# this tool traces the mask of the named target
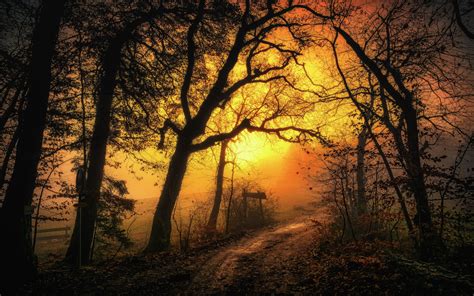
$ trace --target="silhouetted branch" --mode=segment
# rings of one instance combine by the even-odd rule
[[[206,149],[213,146],[214,145],[219,142],[223,141],[227,139],[230,139],[236,136],[241,132],[246,129],[250,128],[250,121],[247,119],[245,119],[231,131],[227,133],[223,133],[216,135],[210,136],[200,143],[194,144],[191,147],[191,151],[194,152]]]
[[[158,145],[158,148],[161,149],[164,147],[165,136],[167,131],[170,129],[175,133],[180,135],[181,131],[177,125],[169,119],[166,119],[162,128],[159,129],[160,137],[160,141]]]
[[[246,129],[250,132],[254,132],[254,131],[267,133],[276,135],[278,138],[287,142],[296,143],[300,143],[305,141],[307,137],[315,138],[323,145],[328,147],[332,146],[332,143],[322,135],[319,131],[315,130],[306,129],[294,126],[288,126],[277,128],[269,128],[262,126],[250,126]],[[293,137],[289,137],[284,135],[285,132],[297,132],[298,134]]]
[[[192,23],[188,31],[186,41],[187,39],[187,66],[184,78],[181,89],[180,98],[181,104],[186,121],[188,122],[191,120],[191,116],[188,99],[188,94],[194,69],[195,62],[195,58],[196,46],[194,39],[199,27],[199,24],[203,17],[205,0],[201,0],[199,3],[198,12],[196,17]]]

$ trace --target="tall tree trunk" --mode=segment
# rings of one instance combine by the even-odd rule
[[[231,209],[234,192],[234,184],[235,166],[235,156],[234,159],[232,162],[232,168],[231,173],[230,186],[229,199],[227,209],[226,219],[225,230],[225,234],[228,234],[230,225],[229,226],[230,222]]]
[[[100,80],[94,127],[89,152],[89,160],[86,174],[85,195],[84,201],[87,205],[82,210],[81,215],[77,214],[73,232],[66,256],[66,261],[73,263],[79,263],[79,229],[81,229],[81,264],[88,264],[91,259],[91,250],[93,242],[97,215],[97,205],[100,195],[100,191],[104,174],[105,161],[107,144],[110,133],[111,113],[113,98],[117,81],[117,74],[121,60],[121,52],[124,45],[131,37],[135,29],[144,23],[151,17],[158,15],[161,11],[160,9],[151,13],[138,18],[130,22],[111,39],[102,60],[103,72],[102,76]],[[80,226],[79,222],[80,218],[82,222]]]
[[[224,174],[226,162],[226,152],[229,140],[224,140],[221,144],[219,159],[217,170],[216,181],[216,187],[214,201],[213,205],[208,222],[207,226],[210,231],[215,231],[216,229],[217,222],[222,198],[223,188]]]
[[[433,257],[435,250],[440,244],[437,233],[434,229],[431,216],[431,211],[429,206],[428,197],[425,184],[423,169],[421,163],[421,158],[419,146],[419,134],[417,116],[415,108],[411,105],[407,104],[404,109],[404,113],[406,126],[408,153],[406,161],[407,167],[407,173],[410,178],[410,183],[416,203],[417,213],[415,219],[415,224],[418,226],[420,239],[419,245],[420,249],[420,257],[423,259],[429,259]]]
[[[129,35],[130,31],[122,31],[115,36],[110,42],[103,58],[103,74],[100,80],[94,127],[89,150],[89,163],[87,168],[84,201],[86,206],[82,208],[82,213],[77,215],[73,232],[66,256],[66,261],[73,263],[79,263],[79,257],[81,258],[81,264],[88,264],[90,260],[90,256],[97,213],[98,202],[100,195],[101,184],[103,179],[107,144],[110,132],[111,112],[117,74],[121,58],[121,50]],[[79,237],[81,240],[81,254],[79,255]]]
[[[185,174],[188,160],[191,153],[190,149],[191,141],[186,136],[179,135],[174,155],[172,157],[169,166],[168,171],[162,191],[153,219],[151,232],[148,244],[146,248],[147,252],[159,251],[168,249],[170,245],[171,225],[171,218],[173,210],[181,188],[183,179]]]
[[[51,80],[51,67],[61,20],[64,8],[65,0],[61,1],[43,1],[40,14],[39,21],[33,33],[32,52],[28,82],[28,92],[26,98],[26,106],[16,151],[15,163],[1,211],[1,222],[2,252],[1,250],[3,275],[2,281],[13,287],[17,284],[34,277],[36,270],[32,248],[31,231],[31,217],[32,211],[31,206],[37,174],[37,168],[42,150],[43,133],[45,128]]]
[[[367,205],[365,185],[366,182],[365,177],[365,148],[367,140],[367,127],[364,125],[363,129],[358,136],[357,153],[357,167],[356,171],[357,189],[357,215],[364,214],[367,212]]]

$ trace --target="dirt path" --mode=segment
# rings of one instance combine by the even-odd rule
[[[316,233],[312,218],[322,222],[327,218],[323,208],[315,212],[301,216],[289,222],[250,233],[245,237],[185,254],[169,252],[145,255],[140,254],[123,258],[100,265],[85,267],[78,271],[61,265],[42,271],[38,280],[30,287],[26,287],[25,294],[40,295],[145,295],[171,294],[187,295],[285,293],[309,294],[305,287],[311,286],[310,266],[312,249]]]
[[[315,218],[319,221],[324,220],[325,213],[321,211],[261,232],[249,238],[243,239],[218,253],[204,264],[193,280],[185,294],[205,294],[249,292],[282,293],[301,292],[304,282],[310,279],[305,278],[312,246],[316,235],[314,226],[311,220]]]
[[[257,295],[261,294],[332,295],[472,295],[472,284],[459,281],[459,274],[455,273],[446,274],[447,269],[437,269],[436,265],[414,261],[401,255],[397,257],[380,253],[380,243],[372,243],[324,244],[315,250],[316,242],[323,240],[313,222],[315,219],[323,224],[328,221],[328,214],[323,207],[306,216],[300,215],[298,219],[269,228],[249,232],[243,237],[235,236],[195,249],[188,253],[162,252],[154,254],[128,256],[103,264],[85,267],[79,270],[73,270],[66,266],[60,265],[42,271],[37,281],[25,287],[23,295],[219,295]]]

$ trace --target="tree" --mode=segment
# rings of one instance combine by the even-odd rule
[[[263,97],[263,101],[259,104],[247,93],[244,87],[240,93],[242,101],[235,105],[231,103],[229,106],[229,111],[225,110],[218,112],[218,117],[211,124],[216,126],[217,133],[221,132],[225,130],[224,125],[229,124],[233,125],[231,129],[237,126],[243,117],[254,121],[259,118],[264,121],[269,120],[275,120],[282,117],[288,117],[292,118],[296,117],[292,110],[296,105],[286,103],[277,97],[283,93],[283,86],[275,86],[270,82],[268,91]],[[225,139],[220,144],[219,155],[217,164],[215,193],[212,208],[209,216],[207,228],[211,232],[215,232],[222,199],[224,183],[225,167],[229,163],[226,159],[227,153],[232,143],[231,139]],[[278,106],[269,106],[275,104]],[[273,100],[269,99],[273,96]],[[268,111],[272,111],[270,114]],[[235,163],[235,154],[234,161]]]
[[[128,248],[133,244],[129,237],[127,232],[122,227],[123,221],[129,217],[134,215],[135,204],[135,200],[126,198],[128,192],[125,181],[105,176],[103,189],[101,191],[101,197],[98,203],[98,214],[96,222],[96,230],[94,234],[94,239],[91,251],[91,259],[99,256],[104,257],[116,241],[119,245],[115,255],[124,248]]]
[[[284,19],[290,12],[296,9],[309,9],[299,5],[292,5],[276,10],[273,3],[269,1],[265,7],[251,7],[250,1],[246,1],[243,12],[239,17],[239,24],[235,31],[235,35],[222,63],[219,64],[216,77],[210,88],[206,88],[206,93],[199,96],[204,97],[200,102],[194,100],[190,101],[190,89],[193,83],[196,55],[195,38],[200,25],[204,19],[204,1],[200,1],[198,12],[187,32],[188,65],[181,86],[180,105],[184,122],[181,128],[171,120],[167,120],[164,130],[172,129],[176,136],[176,142],[173,155],[170,161],[166,177],[154,217],[149,241],[146,250],[150,252],[167,249],[170,245],[171,225],[171,217],[182,183],[190,155],[195,152],[208,148],[221,141],[232,138],[244,130],[270,132],[280,135],[286,131],[304,132],[293,126],[274,128],[269,128],[265,126],[272,118],[268,118],[262,121],[261,125],[253,126],[248,118],[243,118],[231,131],[209,136],[200,142],[196,143],[206,132],[206,127],[211,116],[217,108],[224,108],[232,98],[235,92],[245,85],[257,83],[266,83],[278,80],[288,82],[283,74],[274,74],[285,69],[291,62],[296,60],[298,52],[281,44],[273,42],[268,38],[276,29],[287,29],[297,43],[297,23]],[[239,57],[245,54],[243,58],[245,68],[244,77],[233,82],[230,78],[239,61]],[[279,64],[262,63],[255,65],[257,59],[268,52],[274,52],[279,58]],[[312,10],[311,11],[319,20],[328,18]],[[300,43],[304,43],[303,39],[299,39]],[[320,136],[315,131],[313,135]]]
[[[33,35],[30,69],[27,86],[26,107],[18,138],[14,168],[6,193],[1,213],[1,228],[4,241],[1,246],[5,249],[1,252],[4,274],[12,276],[5,281],[11,285],[33,277],[35,273],[35,268],[32,248],[31,233],[31,203],[37,175],[37,168],[42,149],[43,134],[45,127],[51,79],[51,66],[64,7],[66,1],[53,2],[49,1],[43,1],[38,22]]]
[[[416,223],[419,225],[420,237],[420,250],[422,258],[429,258],[433,256],[433,246],[437,245],[436,240],[436,232],[433,228],[431,213],[428,202],[428,196],[426,190],[424,175],[421,163],[420,147],[419,142],[419,134],[417,114],[414,104],[414,100],[413,93],[408,90],[405,86],[397,73],[393,69],[392,74],[397,81],[402,93],[398,92],[394,87],[382,73],[376,64],[369,58],[365,54],[362,48],[342,29],[335,28],[343,37],[364,63],[377,78],[384,89],[388,91],[399,107],[401,108],[406,126],[407,138],[407,148],[399,140],[397,147],[406,164],[407,172],[410,178],[411,186],[417,206],[417,219]]]
[[[463,56],[454,54],[454,49],[449,47],[451,36],[447,34],[446,25],[442,17],[415,2],[395,2],[387,7],[381,6],[369,17],[373,25],[370,29],[364,28],[359,34],[351,33],[345,27],[345,19],[333,23],[333,29],[345,42],[361,63],[364,69],[372,75],[376,81],[376,96],[379,101],[376,108],[364,107],[364,111],[380,120],[390,132],[393,137],[400,161],[408,178],[409,187],[415,201],[417,212],[414,223],[418,227],[420,256],[425,259],[432,258],[442,247],[433,223],[427,189],[425,172],[422,162],[424,148],[420,144],[420,118],[426,119],[429,123],[439,127],[431,118],[440,117],[444,123],[450,124],[448,112],[444,114],[428,115],[426,106],[430,103],[429,98],[435,96],[439,98],[442,92],[448,98],[462,96],[461,91],[457,93],[452,91],[452,87],[463,80],[456,68],[444,66],[448,62],[457,62],[459,67],[466,60]],[[427,22],[436,22],[439,26],[427,26]],[[362,39],[362,43],[356,41],[356,37]],[[448,60],[444,57],[452,53]],[[380,109],[382,115],[377,114]]]
[[[218,164],[217,163],[216,185],[215,194],[212,209],[209,218],[207,226],[211,232],[216,230],[217,220],[221,204],[223,192],[224,175],[225,167],[227,163],[226,158],[226,153],[229,142],[228,138],[226,140],[222,141],[220,145],[220,150]]]
[[[341,78],[345,89],[350,99],[363,119],[363,125],[362,130],[358,137],[357,164],[358,200],[362,199],[366,202],[364,194],[365,190],[364,175],[365,166],[364,161],[365,147],[368,134],[383,162],[392,185],[397,196],[401,211],[410,234],[413,232],[413,224],[406,205],[405,199],[397,183],[390,163],[373,130],[374,118],[372,110],[374,109],[375,95],[371,81],[371,74],[367,74],[367,83],[369,86],[368,93],[370,98],[368,104],[365,104],[358,100],[354,91],[349,84],[346,76],[339,62],[339,57],[336,46],[337,34],[331,45],[337,71]],[[359,192],[359,188],[364,188],[363,193]],[[385,116],[385,122],[390,119]],[[364,97],[367,93],[362,93]]]
[[[97,215],[98,204],[106,160],[107,147],[110,135],[111,124],[113,115],[112,108],[120,65],[122,64],[123,50],[126,44],[132,39],[135,32],[143,25],[148,22],[152,22],[156,18],[162,15],[166,10],[162,5],[157,8],[151,8],[147,11],[143,12],[139,10],[124,19],[121,27],[109,37],[105,50],[101,59],[101,72],[98,88],[95,119],[91,141],[89,149],[89,159],[86,165],[85,197],[84,201],[86,205],[82,210],[81,215],[77,214],[74,230],[66,256],[66,261],[78,263],[81,257],[81,264],[87,264],[90,260],[92,246]],[[81,249],[79,252],[79,237],[81,237]]]
[[[365,185],[366,184],[365,171],[365,156],[367,140],[368,140],[367,134],[367,128],[366,124],[364,124],[358,136],[357,151],[357,165],[356,163],[357,168],[356,172],[357,186],[357,210],[358,214],[365,214],[367,211],[367,205]]]

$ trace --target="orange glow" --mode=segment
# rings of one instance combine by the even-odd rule
[[[250,162],[257,164],[263,161],[268,161],[276,157],[280,157],[286,154],[289,148],[290,143],[285,142],[269,138],[267,135],[260,133],[251,133],[245,132],[236,139],[230,146],[231,149],[243,163]]]
[[[239,167],[236,176],[258,179],[267,190],[280,197],[280,203],[296,204],[299,196],[303,196],[307,199],[312,197],[307,190],[305,176],[296,174],[302,161],[307,161],[305,155],[297,145],[282,141],[275,136],[257,132],[244,132],[230,142],[228,160],[235,154]],[[285,88],[278,83],[259,83],[247,85],[235,93],[224,109],[217,109],[208,123],[207,135],[229,131],[244,118],[251,118],[252,125],[259,125],[272,110],[273,105],[269,104],[262,107],[260,111],[255,111],[256,106],[260,106],[266,100],[272,100],[271,95],[282,91],[279,100],[283,104],[297,100],[312,101],[316,102],[319,98],[307,93],[299,93],[287,87]],[[162,168],[155,171],[141,170],[140,164],[130,157],[126,157],[124,153],[115,153],[114,160],[122,163],[119,168],[106,167],[106,173],[120,179],[126,180],[130,195],[133,199],[158,198],[172,152],[165,153],[153,147],[136,153],[142,158],[160,164]],[[304,64],[305,70],[299,65],[290,64],[284,72],[295,81],[297,88],[321,91],[320,85],[330,88],[337,83],[332,77],[333,60],[331,52],[321,47],[304,50],[298,59],[299,63]],[[315,103],[308,113],[297,120],[286,117],[269,122],[267,127],[279,127],[290,125],[306,128],[320,127],[322,134],[331,138],[339,138],[347,129],[348,121],[347,112],[351,111],[351,107],[343,107],[332,104],[321,104]],[[213,155],[207,151],[197,153],[192,156],[182,188],[182,196],[203,192],[209,192],[214,189],[217,149],[214,149]],[[255,68],[265,68],[278,65],[282,62],[280,55],[272,50],[255,58]],[[216,73],[220,67],[219,60],[209,56],[204,57],[210,85],[216,78]],[[180,109],[178,97],[170,97],[169,101],[159,106],[161,115],[166,118],[170,114],[180,114],[169,111]],[[245,60],[241,60],[234,68],[229,79],[231,83],[246,76]],[[282,43],[291,48],[291,39],[287,32],[280,30],[271,37],[276,42]],[[172,120],[178,124],[185,122],[183,116],[179,115]],[[190,92],[199,98],[200,92]],[[226,169],[227,178],[231,170]],[[284,136],[292,136],[291,131]],[[203,86],[193,85],[197,89]],[[131,168],[135,173],[130,173]]]

